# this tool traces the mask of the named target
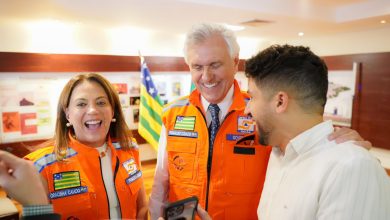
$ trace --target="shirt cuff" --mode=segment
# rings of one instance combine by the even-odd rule
[[[52,204],[48,204],[50,205],[39,205],[27,206],[23,206],[23,216],[33,216],[37,215],[50,214],[54,213],[54,212]]]

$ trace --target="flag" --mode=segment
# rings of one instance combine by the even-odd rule
[[[81,186],[79,172],[77,171],[72,171],[68,172],[56,173],[54,175],[54,189],[56,190],[69,188]]]
[[[163,102],[161,100],[157,90],[153,82],[149,71],[147,67],[146,63],[141,63],[141,81],[140,104],[140,108],[138,131],[141,136],[157,151],[158,144],[161,128],[162,122],[161,118],[163,106]]]
[[[176,121],[174,127],[174,129],[184,130],[188,130],[193,131],[195,126],[195,117],[193,116],[183,117],[185,116],[177,116]]]

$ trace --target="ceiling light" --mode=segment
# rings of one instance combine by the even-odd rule
[[[299,32],[298,35],[299,36],[301,37],[304,36],[304,32]]]
[[[381,20],[380,22],[381,24],[385,24],[386,22],[386,20]]]
[[[233,31],[240,31],[245,29],[245,27],[236,25],[223,24],[225,27]]]

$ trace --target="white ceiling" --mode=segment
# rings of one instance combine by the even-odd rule
[[[390,28],[390,0],[50,0],[0,0],[0,23],[10,21],[19,22],[43,19],[54,19],[62,22],[73,23],[85,26],[92,26],[102,28],[106,28],[118,26],[130,26],[181,35],[185,33],[192,24],[199,22],[213,22],[237,25],[243,22],[256,19],[270,21],[255,27],[248,27],[244,30],[237,32],[238,36],[245,37],[257,37],[265,39],[280,38],[290,39],[298,37],[297,32],[304,32],[306,37],[313,37],[341,33],[347,33],[379,29]],[[386,20],[387,24],[381,24],[380,20]]]

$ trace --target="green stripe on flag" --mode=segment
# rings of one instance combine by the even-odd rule
[[[58,190],[63,189],[77,187],[81,185],[79,184],[65,184],[67,185],[55,186],[55,190]]]
[[[146,100],[147,99],[141,99],[142,105],[143,103],[142,107],[144,107],[148,112],[150,116],[152,116],[155,121],[161,125],[162,123],[161,118],[159,113],[155,111],[151,108],[149,106]]]
[[[143,117],[149,124],[149,126],[155,133],[160,134],[161,130],[161,124],[157,122],[153,119],[155,118],[149,114],[148,113],[146,109],[142,108],[140,110],[140,117]],[[141,126],[138,126],[142,128],[142,123]]]
[[[151,134],[154,140],[158,141],[159,137],[159,133],[158,135],[150,126],[149,122],[142,116],[140,116],[140,122],[145,129],[148,130]]]
[[[185,130],[194,130],[195,124],[195,117],[190,117],[178,116],[176,119],[174,127],[174,129]]]

